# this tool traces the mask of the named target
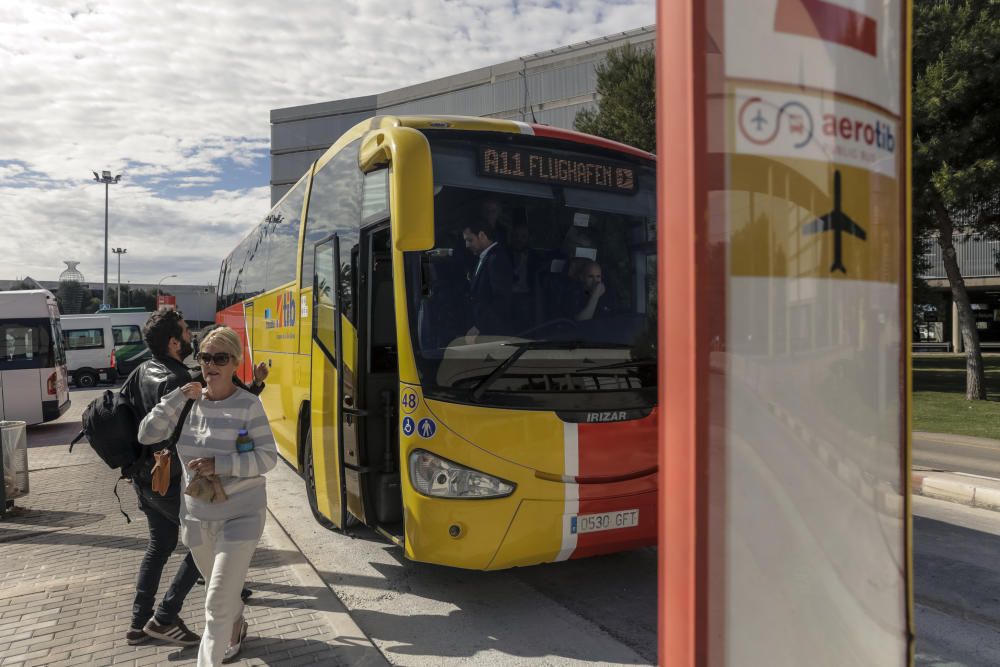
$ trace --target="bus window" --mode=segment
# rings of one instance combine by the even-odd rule
[[[350,251],[358,242],[358,227],[360,222],[363,175],[358,166],[358,142],[352,142],[336,155],[314,175],[306,224],[302,268],[302,287],[310,287],[313,279],[313,245],[336,231],[340,236],[341,261],[350,257]]]
[[[92,329],[77,329],[64,331],[65,344],[67,349],[73,350],[100,349],[104,347],[104,333],[103,329],[97,328]]]
[[[50,322],[46,319],[33,320],[5,321],[0,325],[0,368],[8,370],[49,367],[53,365],[55,356],[53,348]]]
[[[140,329],[137,325],[116,325],[111,329],[113,330],[114,342],[116,346],[131,344],[139,344],[144,342]]]
[[[653,166],[637,166],[638,191],[626,194],[487,178],[477,175],[470,150],[449,152],[447,146],[435,146],[435,247],[430,251],[406,253],[406,275],[411,335],[425,393],[455,401],[511,407],[587,409],[589,400],[604,401],[617,392],[617,407],[631,400],[630,407],[648,407],[656,403],[655,182]],[[475,286],[479,260],[462,239],[471,220],[485,220],[494,227],[491,252],[501,253],[511,277],[510,293],[484,306],[499,309],[488,332],[477,321]]]
[[[304,201],[307,178],[303,177],[285,196],[265,219],[264,224],[270,239],[269,253],[267,263],[267,273],[265,289],[269,290],[284,284],[294,281],[296,265],[302,206]]]

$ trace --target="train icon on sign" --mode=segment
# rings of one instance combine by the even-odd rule
[[[738,116],[739,132],[750,142],[759,145],[769,145],[780,136],[785,136],[796,149],[804,147],[812,140],[814,133],[814,122],[811,113],[805,105],[800,102],[793,100],[777,106],[756,96],[746,100],[740,108]]]

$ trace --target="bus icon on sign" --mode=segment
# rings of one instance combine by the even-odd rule
[[[408,436],[413,435],[415,429],[415,425],[414,420],[408,416],[403,419],[402,424],[402,428],[404,435]]]

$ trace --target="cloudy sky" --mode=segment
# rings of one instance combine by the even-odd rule
[[[30,0],[0,3],[0,209],[5,224],[0,239],[0,278],[58,279],[66,260],[75,260],[92,286],[103,281],[104,186],[93,181],[92,170],[123,174],[121,183],[110,186],[110,247],[127,247],[122,263],[122,282],[155,282],[171,272],[180,276],[167,282],[215,285],[219,261],[269,209],[269,110],[376,93],[654,23],[655,0],[210,0]],[[109,255],[109,283],[117,279],[117,257]]]

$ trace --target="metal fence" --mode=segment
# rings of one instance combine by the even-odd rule
[[[1000,258],[1000,241],[994,240],[984,240],[980,238],[971,236],[961,236],[956,234],[954,242],[960,272],[964,278],[998,277],[1000,273],[997,265]],[[928,251],[924,255],[928,269],[921,274],[921,278],[930,279],[947,278],[944,268],[942,252],[935,238],[928,243]]]

